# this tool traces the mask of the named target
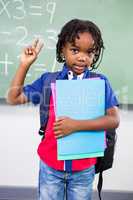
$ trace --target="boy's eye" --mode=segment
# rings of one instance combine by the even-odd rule
[[[90,50],[87,52],[90,58],[92,56],[96,53],[92,50],[91,52]]]
[[[72,53],[76,54],[77,52],[78,54],[79,50],[75,48],[71,48]]]
[[[88,50],[88,54],[95,54],[95,48],[91,48],[89,49]]]

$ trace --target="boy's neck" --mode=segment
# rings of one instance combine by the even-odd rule
[[[69,70],[68,73],[68,79],[71,80],[72,80],[75,75],[77,78],[78,79],[83,79],[84,73],[84,72],[78,75],[73,73],[73,71]]]

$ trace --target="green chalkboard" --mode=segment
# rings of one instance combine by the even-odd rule
[[[57,35],[59,32],[61,27],[69,20],[73,18],[79,18],[92,20],[99,26],[102,32],[105,45],[105,50],[103,60],[100,66],[99,71],[107,75],[121,103],[129,104],[133,104],[133,85],[132,81],[133,71],[132,49],[133,45],[133,13],[132,15],[133,4],[133,0],[82,0],[41,0],[37,1],[33,0],[0,0],[0,98],[5,97],[11,80],[14,75],[19,63],[19,56],[23,48],[31,43],[33,39],[38,38],[38,37],[44,40],[45,45],[37,61],[33,65],[27,75],[26,82],[28,83],[36,79],[42,73],[46,71],[56,71],[62,66],[56,62],[55,53],[55,48],[57,40]]]

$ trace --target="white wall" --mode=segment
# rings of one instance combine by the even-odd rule
[[[13,106],[1,105],[0,108],[0,186],[37,186],[38,172],[38,166],[39,160],[36,151],[39,142],[41,138],[38,136],[39,120],[38,107],[28,106],[30,105],[18,106]],[[121,119],[121,124],[118,130],[118,137],[115,156],[115,160],[113,169],[106,171],[104,177],[104,189],[129,191],[133,191],[133,186],[132,182],[133,178],[133,125],[132,126],[133,118],[133,111],[126,111],[122,110],[124,111],[120,111]],[[96,178],[94,186],[96,188],[97,178]]]

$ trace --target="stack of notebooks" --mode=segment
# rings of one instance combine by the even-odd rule
[[[52,91],[54,102],[56,117],[57,118],[61,116],[67,116],[71,118],[79,120],[94,119],[105,115],[105,81],[101,79],[86,79],[82,80],[57,80],[55,84],[52,84]],[[86,158],[95,157],[101,157],[104,155],[104,151],[106,146],[105,139],[105,131],[79,131],[58,139],[57,144],[58,160],[69,160]]]

